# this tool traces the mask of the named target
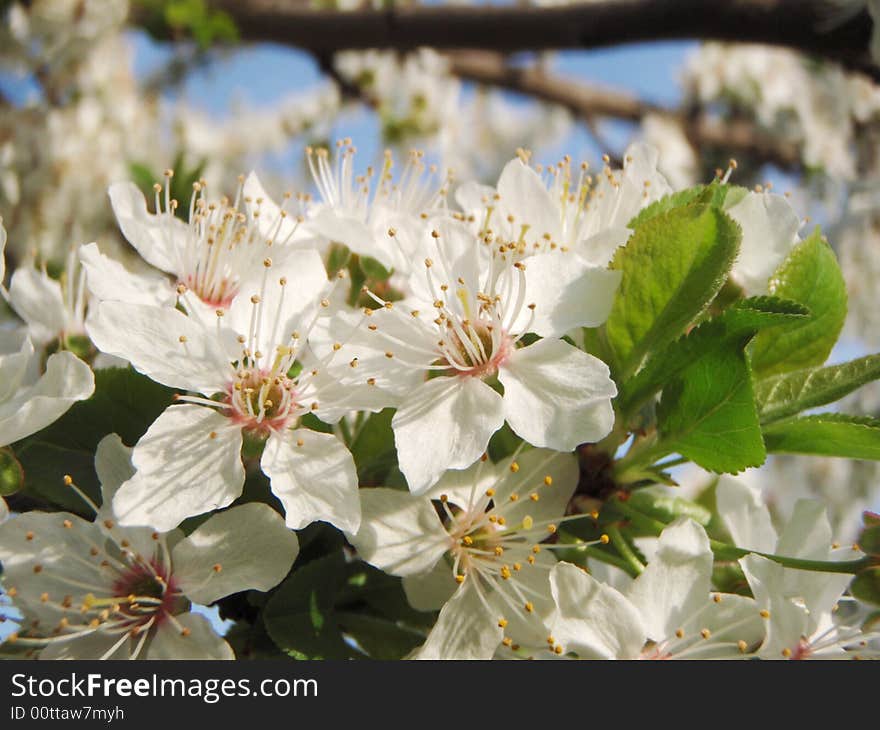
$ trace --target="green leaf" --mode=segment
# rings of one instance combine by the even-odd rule
[[[399,578],[390,576],[363,562],[346,563],[341,549],[330,554],[314,560],[295,570],[269,600],[263,615],[267,631],[280,648],[295,658],[354,658],[399,659],[423,642],[436,617],[435,612],[418,612],[407,601]],[[354,646],[347,639],[355,640]]]
[[[817,228],[812,235],[796,246],[771,279],[769,286],[772,295],[796,301],[807,307],[812,314],[806,321],[786,324],[763,332],[755,339],[750,348],[750,355],[753,372],[760,379],[777,374],[820,365],[824,363],[836,342],[845,320],[847,309],[847,299],[845,283],[834,253]]]
[[[804,410],[835,402],[865,384],[880,378],[880,354],[874,354],[841,364],[822,368],[809,368],[766,378],[756,384],[756,396],[762,423],[768,423],[792,416]]]
[[[871,460],[880,460],[880,420],[872,418],[833,413],[827,413],[779,421],[764,428],[764,439],[768,452],[804,454]]]
[[[709,524],[712,518],[712,512],[705,507],[690,500],[670,494],[666,491],[650,487],[634,491],[629,495],[628,502],[633,508],[660,521],[668,524],[680,517],[688,517],[705,527]]]
[[[701,185],[667,195],[644,208],[627,224],[630,229],[634,229],[647,221],[671,210],[694,203],[704,203],[720,209],[730,197],[741,198],[747,191],[747,189],[726,185],[716,181],[708,185]]]
[[[717,294],[737,254],[741,233],[738,225],[718,210],[706,204],[693,204],[658,215],[638,227],[625,247],[618,249],[611,266],[623,272],[622,280],[605,327],[608,340],[614,352],[620,382],[637,370],[644,356],[678,338]]]
[[[397,459],[391,422],[395,409],[388,408],[378,413],[370,414],[355,437],[350,449],[356,465],[360,485],[375,486],[384,485],[389,472],[397,465]]]
[[[617,402],[619,408],[625,415],[637,408],[678,374],[701,358],[735,342],[744,344],[762,328],[769,327],[794,320],[803,319],[810,313],[797,303],[770,297],[756,297],[740,301],[717,317],[703,322],[686,335],[673,342],[648,360],[643,369],[632,378],[620,383],[620,393]]]
[[[24,472],[21,465],[9,448],[0,448],[0,497],[4,497],[12,495],[21,489],[24,483]]]
[[[279,648],[297,659],[341,659],[353,657],[354,651],[345,641],[333,615],[335,597],[343,583],[345,562],[342,552],[338,550],[324,557],[312,561],[296,569],[273,594],[265,606],[263,617],[267,632]]]
[[[665,388],[657,410],[660,443],[668,453],[678,453],[708,470],[720,473],[735,473],[749,467],[759,466],[765,461],[766,453],[762,439],[749,368],[744,352],[739,347],[729,346],[703,357]]]
[[[370,658],[381,660],[394,660],[402,658],[425,642],[426,634],[406,627],[384,618],[372,615],[347,612],[338,612],[337,617],[345,634],[349,635]]]
[[[880,605],[880,566],[876,566],[867,569],[858,574],[852,582],[850,586],[850,591],[853,596],[859,600],[875,606]]]
[[[14,444],[12,448],[24,471],[25,479],[24,494],[42,499],[65,509],[92,517],[91,513],[77,496],[63,485],[64,474],[70,474],[78,486],[97,502],[101,501],[98,479],[94,467],[94,454],[100,440],[109,433],[117,433],[126,445],[133,446],[155,420],[173,401],[174,391],[153,381],[129,368],[108,368],[95,371],[95,391],[90,399],[75,404],[57,421],[41,431]]]
[[[371,257],[361,256],[359,259],[359,264],[362,272],[369,280],[376,281],[385,281],[391,276],[391,272],[387,269],[377,260]]]

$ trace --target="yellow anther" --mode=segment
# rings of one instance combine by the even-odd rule
[[[782,651],[782,656],[786,658],[790,658],[792,655],[792,650],[786,647]]]
[[[532,529],[533,525],[533,518],[527,514],[522,521],[522,525],[523,529],[528,530]]]
[[[541,547],[538,545],[534,545],[532,548],[532,553],[537,554],[541,553]]]
[[[603,533],[600,537],[599,540],[602,544],[606,544],[606,545],[610,543],[610,537],[606,534]]]
[[[529,496],[530,499],[534,502],[540,501],[539,500],[539,496],[538,494],[533,492]]]
[[[717,593],[713,595],[713,602],[717,604],[722,602],[722,598],[721,595]]]
[[[524,608],[526,612],[531,613],[534,611],[534,607],[532,602],[527,601],[524,605]]]
[[[515,571],[519,571],[523,568],[522,567],[521,563],[517,562],[516,561],[513,565],[514,572]]]
[[[486,490],[485,495],[490,498],[494,496],[496,492],[495,491],[494,489],[490,488]]]
[[[33,540],[35,535],[33,531],[28,531],[25,535],[25,537],[27,541],[31,541]]]
[[[703,628],[700,632],[701,637],[704,639],[709,639],[711,635],[711,631],[707,628]]]
[[[511,641],[513,640],[508,637],[506,637],[502,640],[502,644],[507,647],[512,647],[513,642]]]
[[[739,640],[737,643],[738,648],[741,653],[745,653],[746,652],[748,647],[747,643],[743,640]]]
[[[760,616],[765,619],[769,619],[770,617],[770,613],[767,609],[762,609],[759,613]]]
[[[220,563],[216,563],[212,566],[212,570],[216,573],[220,573],[222,570],[222,566]]]
[[[685,633],[683,629],[679,627],[675,632],[676,637],[680,639],[684,637]]]
[[[496,546],[494,549],[494,554],[499,557],[503,555],[504,553],[504,548],[501,546]]]
[[[515,461],[511,463],[509,468],[512,473],[515,473],[519,471],[519,467],[518,463]]]
[[[561,645],[557,645],[554,647],[554,651],[557,655],[561,655],[564,651],[562,646]]]
[[[498,622],[498,626],[503,629],[508,625],[508,621],[504,618],[500,618]]]
[[[527,561],[530,565],[534,565],[536,561],[534,555],[529,555],[527,559]]]
[[[550,475],[546,475],[543,480],[545,485],[547,486],[551,486],[553,482],[553,480],[551,476]]]
[[[70,486],[73,484],[73,480],[71,476],[69,475],[64,475],[63,480],[64,485],[66,486]]]
[[[515,502],[518,501],[519,497],[516,493],[510,495],[509,499],[511,502]]]
[[[465,579],[465,575],[460,574],[455,576],[455,579],[458,584],[462,584],[463,583]]]
[[[509,567],[505,565],[501,567],[500,572],[502,579],[507,580],[511,577],[512,574]]]

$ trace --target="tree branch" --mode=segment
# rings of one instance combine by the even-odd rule
[[[502,88],[566,108],[576,117],[587,119],[606,117],[638,122],[650,113],[668,117],[680,124],[692,145],[698,149],[716,148],[773,163],[786,169],[797,168],[800,164],[801,156],[797,145],[762,131],[751,121],[743,119],[722,121],[706,116],[693,117],[642,100],[633,95],[609,88],[590,86],[532,67],[521,68],[509,65],[502,54],[486,52],[468,51],[449,54],[450,72],[463,79]]]
[[[835,61],[880,80],[880,70],[872,62],[869,51],[872,22],[866,9],[836,27],[828,29],[828,0],[609,0],[555,7],[467,6],[437,5],[341,12],[311,9],[281,0],[213,0],[212,5],[230,14],[244,40],[275,42],[322,54],[345,49],[388,48],[407,50],[423,46],[449,50],[469,48],[507,52],[555,49],[590,49],[636,42],[681,39],[696,39],[762,43],[787,47]]]

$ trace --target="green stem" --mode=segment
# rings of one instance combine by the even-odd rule
[[[621,484],[627,483],[627,479],[636,480],[643,478],[644,469],[663,457],[670,453],[670,448],[665,444],[652,439],[647,439],[641,443],[632,445],[626,455],[616,462],[613,468],[613,473],[616,483]]]
[[[618,552],[623,559],[630,565],[632,569],[637,575],[642,573],[645,567],[633,551],[620,530],[616,525],[611,525],[607,527],[607,532],[611,540],[611,544]]]
[[[751,554],[755,554],[773,561],[786,567],[795,569],[831,573],[854,574],[872,565],[872,559],[868,556],[859,559],[848,561],[832,561],[810,560],[779,555],[741,548],[715,540],[710,540],[710,544],[714,553],[726,559],[736,559]]]
[[[639,575],[628,562],[610,553],[587,544],[578,544],[584,541],[578,540],[578,542],[573,544],[565,544],[570,550],[575,551],[588,558],[594,559],[616,567],[622,570],[634,578]]]
[[[832,561],[810,560],[768,553],[742,548],[716,540],[710,540],[710,546],[714,554],[722,560],[734,560],[753,553],[789,568],[810,571],[846,574],[855,574],[874,564],[874,559],[869,556],[852,561]],[[667,525],[634,509],[625,501],[615,500],[614,507],[624,514],[637,527],[658,536]],[[610,531],[617,528],[609,528],[609,534],[614,538]]]

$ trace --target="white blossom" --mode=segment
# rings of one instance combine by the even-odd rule
[[[250,589],[268,591],[286,575],[298,552],[297,536],[285,527],[283,519],[266,504],[248,503],[214,515],[187,536],[176,530],[160,534],[148,528],[124,528],[119,526],[109,505],[114,491],[132,472],[129,451],[114,433],[99,442],[95,465],[102,482],[103,504],[99,509],[83,496],[96,515],[94,523],[70,513],[28,512],[0,524],[0,557],[6,594],[23,616],[20,630],[6,640],[38,650],[40,659],[233,659],[232,649],[211,627],[206,617],[191,612],[191,602],[209,604],[229,594]]]
[[[488,659],[500,645],[510,647],[543,643],[547,635],[545,621],[551,608],[548,576],[555,559],[546,540],[557,532],[578,479],[577,460],[571,455],[532,449],[496,465],[484,460],[465,471],[447,473],[435,486],[421,496],[382,487],[361,490],[363,520],[360,529],[349,537],[362,559],[390,574],[401,576],[409,601],[419,610],[441,609],[439,619],[414,658],[431,659]]]
[[[512,260],[508,243],[479,239],[461,222],[441,221],[422,236],[419,260],[408,285],[414,295],[402,302],[391,303],[373,295],[381,307],[358,315],[340,315],[320,337],[324,350],[338,333],[355,329],[343,351],[350,364],[349,382],[366,384],[395,396],[399,407],[392,421],[400,467],[413,493],[425,492],[446,469],[463,469],[473,464],[486,449],[489,439],[506,421],[516,433],[533,445],[571,452],[578,444],[600,440],[613,426],[611,400],[617,393],[606,364],[558,338],[574,326],[599,326],[607,316],[620,274],[581,263],[558,252]],[[523,347],[522,338],[532,332],[545,338]],[[504,387],[503,397],[491,385],[497,381]]]

